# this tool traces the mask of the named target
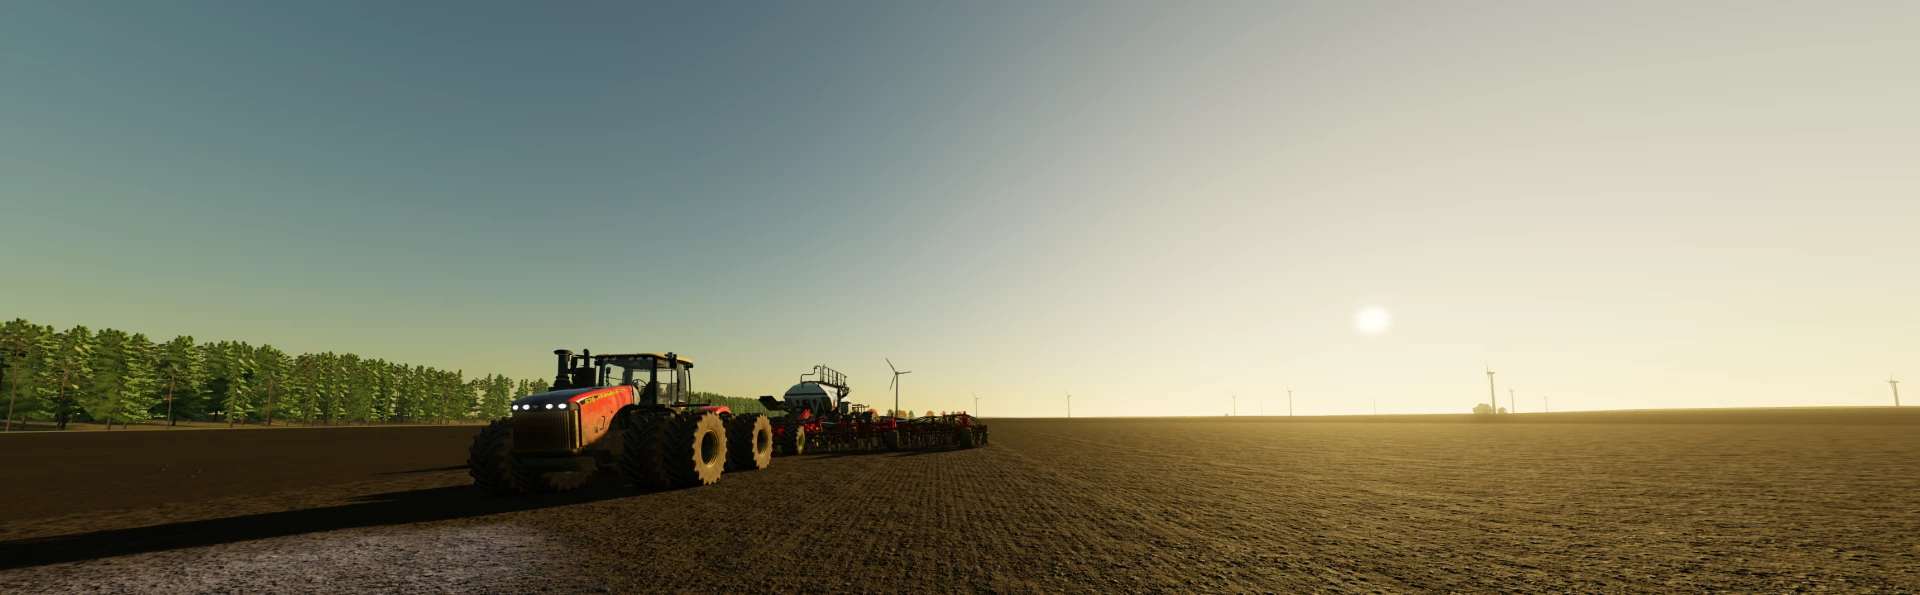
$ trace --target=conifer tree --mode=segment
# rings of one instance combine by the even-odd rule
[[[257,393],[251,397],[251,402],[265,404],[261,411],[261,416],[267,425],[271,425],[275,408],[281,398],[287,393],[293,374],[293,360],[285,353],[269,345],[263,345],[254,351],[252,355],[256,368],[256,376],[252,386]]]
[[[191,418],[197,418],[203,410],[196,396],[200,394],[203,382],[202,377],[203,366],[202,353],[196,346],[191,336],[181,336],[156,347],[155,384],[154,391],[155,413],[164,413],[169,427],[175,424],[179,414],[186,413]]]
[[[69,422],[74,409],[74,403],[83,387],[89,386],[92,373],[91,363],[93,346],[93,334],[85,326],[76,326],[55,337],[56,349],[52,355],[53,375],[58,377],[54,413],[57,428],[64,430]]]
[[[46,414],[54,392],[52,353],[57,349],[52,328],[32,324],[22,318],[0,325],[0,358],[4,358],[4,370],[0,370],[0,387],[7,391],[8,408],[4,424],[6,431],[11,431],[16,415],[23,423],[28,419]]]
[[[91,364],[94,371],[80,400],[84,411],[93,419],[105,423],[110,431],[115,421],[124,425],[135,420],[145,420],[147,412],[153,404],[150,400],[154,386],[154,345],[142,334],[129,335],[116,329],[103,329],[97,336]]]

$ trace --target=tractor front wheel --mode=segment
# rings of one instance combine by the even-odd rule
[[[668,473],[664,439],[667,426],[674,416],[666,413],[651,411],[631,411],[622,439],[621,451],[616,461],[620,474],[635,485],[645,489],[665,489],[672,486],[672,480]]]
[[[500,418],[492,421],[477,434],[469,450],[470,455],[467,464],[475,485],[488,492],[498,495],[518,495],[526,492],[513,473],[512,437],[509,418]]]

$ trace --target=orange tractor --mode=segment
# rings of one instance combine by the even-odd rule
[[[477,486],[498,494],[562,491],[581,487],[594,472],[616,473],[643,487],[656,489],[714,484],[725,471],[749,471],[767,468],[772,459],[774,438],[771,422],[764,414],[733,414],[728,407],[690,403],[692,362],[671,353],[599,355],[557,349],[558,370],[552,390],[516,399],[510,406],[512,416],[494,421],[479,432],[470,448],[469,471]]]

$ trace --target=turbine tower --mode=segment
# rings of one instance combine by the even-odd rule
[[[1067,411],[1067,415],[1070,420],[1071,417],[1071,395],[1069,391],[1066,395]]]
[[[1290,388],[1290,385],[1286,389],[1288,396],[1288,401],[1289,405],[1288,409],[1289,413],[1288,414],[1290,418],[1294,415],[1293,410],[1293,393]]]
[[[1237,416],[1237,394],[1233,395],[1230,395],[1232,406],[1232,412],[1233,416]]]
[[[1896,408],[1901,405],[1900,404],[1897,388],[1898,381],[1890,378],[1888,381],[1892,389]]]
[[[1514,394],[1515,390],[1510,386],[1509,413],[1517,413],[1517,409],[1515,405],[1515,398]]]
[[[973,411],[973,415],[977,417],[979,412],[979,398],[975,392],[973,395],[975,407]]]
[[[1495,372],[1491,371],[1483,361],[1483,367],[1486,371],[1489,382],[1490,396],[1490,406],[1497,411],[1497,392],[1494,383],[1494,378]]]
[[[901,372],[891,363],[890,359],[884,358],[893,372],[892,380],[889,385],[895,393],[895,400],[894,415],[896,418],[900,416],[899,401],[899,384],[898,380],[901,375],[911,373],[911,371]]]
[[[1550,412],[1550,407],[1548,401],[1548,397],[1544,395],[1542,396],[1543,404],[1543,412]]]

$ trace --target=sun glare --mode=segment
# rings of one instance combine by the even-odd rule
[[[1390,315],[1385,309],[1378,307],[1369,307],[1363,309],[1356,314],[1355,319],[1356,328],[1363,333],[1376,334],[1384,332],[1390,324]]]

